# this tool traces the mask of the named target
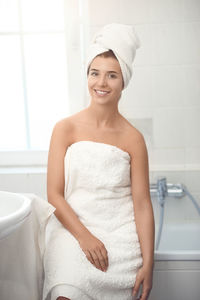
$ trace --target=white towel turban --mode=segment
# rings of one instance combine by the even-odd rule
[[[136,54],[136,49],[140,47],[141,44],[133,26],[129,25],[113,23],[105,26],[95,34],[93,38],[89,47],[86,67],[87,65],[87,71],[93,59],[98,55],[102,53],[107,51],[112,50],[117,58],[120,65],[124,82],[124,88],[126,88],[132,76],[132,64]]]

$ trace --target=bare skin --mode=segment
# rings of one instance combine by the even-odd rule
[[[148,160],[145,142],[142,134],[127,121],[118,111],[118,105],[123,87],[123,80],[121,70],[118,61],[113,58],[96,57],[91,64],[88,79],[88,87],[91,98],[90,105],[86,108],[77,113],[58,122],[55,126],[53,131],[49,150],[47,180],[48,201],[56,208],[55,215],[60,221],[74,236],[78,241],[81,248],[90,262],[95,267],[105,272],[109,266],[108,255],[105,245],[82,224],[72,209],[67,203],[64,198],[64,156],[69,145],[82,140],[86,140],[113,145],[129,153],[131,160],[131,173],[132,191],[136,224],[142,252],[143,260],[143,266],[139,269],[134,287],[134,291],[138,292],[141,283],[143,286],[141,300],[147,300],[152,286],[152,279],[154,244],[154,226],[153,211],[150,198],[148,171]],[[60,297],[56,300],[69,299],[65,297]]]

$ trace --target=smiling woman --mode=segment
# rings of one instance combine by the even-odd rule
[[[53,130],[50,144],[48,161],[47,184],[48,200],[56,209],[47,225],[47,231],[46,248],[44,256],[45,278],[43,294],[43,300],[80,299],[85,300],[94,299],[98,300],[105,299],[127,300],[132,299],[133,290],[137,295],[140,286],[143,282],[142,300],[146,300],[151,290],[154,250],[154,227],[153,210],[151,205],[148,172],[148,158],[146,146],[142,134],[127,121],[118,111],[118,103],[122,92],[127,86],[132,75],[132,64],[139,41],[132,26],[121,24],[109,24],[96,34],[89,50],[87,69],[88,88],[91,97],[89,106],[77,113],[56,123]]]
[[[110,101],[117,101],[120,99],[122,90],[124,85],[123,80],[121,69],[118,61],[112,50],[110,50],[99,55],[94,58],[88,69],[88,87],[91,97],[101,97],[108,99],[109,96]]]

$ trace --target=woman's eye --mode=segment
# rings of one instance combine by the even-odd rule
[[[110,78],[116,78],[118,77],[114,74],[110,74]]]
[[[114,74],[109,74],[108,77],[114,79],[112,78],[116,78],[118,77]],[[98,76],[98,73],[93,71],[93,72],[90,73],[91,76],[96,76],[94,77]]]

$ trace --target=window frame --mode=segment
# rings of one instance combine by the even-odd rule
[[[69,105],[70,113],[74,113],[86,106],[87,98],[85,86],[86,82],[85,65],[85,50],[89,43],[89,35],[88,0],[78,0],[74,1],[64,0],[64,18],[65,26],[63,31],[65,36],[66,44],[66,48],[65,48],[67,59],[68,86],[69,92],[68,92],[70,101]],[[46,167],[48,156],[48,150],[36,150],[29,149],[25,150],[7,150],[9,151],[0,150],[0,168],[25,167]],[[19,34],[22,55],[23,85],[26,86],[25,63],[23,50],[23,37],[26,33],[22,27],[22,23],[20,20],[20,30],[13,33],[9,32],[0,32],[0,35]],[[27,144],[27,148],[30,148],[30,138],[28,132],[28,125],[29,127],[27,104],[25,99],[25,112]],[[79,75],[73,77],[69,70],[76,65],[74,73]],[[81,87],[81,88],[75,90],[75,87],[78,81]],[[20,3],[19,5],[19,19],[21,18]],[[24,87],[24,99],[26,96],[26,88]],[[78,63],[76,62],[78,57]]]

